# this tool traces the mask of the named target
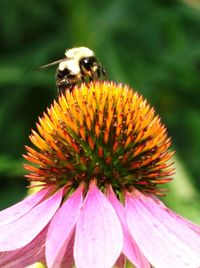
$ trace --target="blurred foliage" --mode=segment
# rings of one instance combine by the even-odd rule
[[[54,79],[55,67],[44,70],[37,70],[37,67],[63,57],[64,49],[82,45],[87,46],[94,50],[108,72],[111,80],[127,83],[146,97],[161,116],[163,121],[167,126],[170,134],[173,138],[173,148],[178,152],[179,158],[177,172],[178,184],[175,182],[170,186],[173,190],[165,201],[173,208],[194,220],[200,222],[199,216],[200,168],[200,36],[200,10],[193,5],[190,5],[190,1],[172,0],[129,0],[101,1],[59,0],[55,1],[39,0],[26,1],[22,0],[0,1],[0,22],[1,26],[0,39],[0,83],[1,87],[0,124],[1,141],[0,146],[0,209],[20,199],[25,193],[26,180],[23,179],[24,171],[22,166],[23,160],[21,155],[25,152],[24,145],[29,143],[28,137],[31,128],[35,128],[35,123],[47,107],[51,104],[57,93]]]

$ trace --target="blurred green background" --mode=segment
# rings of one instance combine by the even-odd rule
[[[35,123],[57,95],[54,78],[55,71],[54,67],[44,70],[37,70],[37,67],[63,57],[65,49],[77,46],[87,46],[95,51],[98,59],[102,62],[109,75],[110,79],[128,84],[145,96],[161,116],[168,129],[173,141],[173,149],[177,151],[176,165],[177,171],[174,182],[169,185],[170,192],[164,201],[173,209],[194,221],[200,224],[200,4],[199,0],[189,0],[185,1],[177,0],[118,0],[114,1],[72,0],[59,0],[55,1],[39,0],[26,1],[22,0],[0,1],[0,22],[1,26],[0,37],[0,88],[1,92],[0,103],[0,131],[1,135],[0,150],[0,209],[4,208],[19,200],[25,195],[27,182],[23,177],[24,173],[22,153],[25,153],[24,144],[30,144],[28,138],[31,128],[35,128]]]

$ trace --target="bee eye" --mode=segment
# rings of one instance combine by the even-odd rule
[[[81,58],[80,65],[80,66],[84,68],[89,71],[93,65],[96,61],[95,57],[86,57],[82,59]]]

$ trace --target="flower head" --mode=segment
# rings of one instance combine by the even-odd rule
[[[156,195],[163,195],[164,190],[161,186],[170,181],[174,170],[170,161],[173,152],[169,150],[171,143],[170,139],[167,135],[165,127],[148,103],[129,87],[107,82],[102,83],[98,82],[77,87],[71,92],[66,91],[39,120],[37,131],[33,131],[30,140],[36,147],[27,147],[27,153],[25,157],[30,163],[24,166],[30,173],[26,176],[33,184],[39,182],[43,189],[12,207],[0,213],[0,267],[24,267],[38,261],[45,262],[49,268],[73,267],[84,268],[89,267],[100,268],[123,267],[127,259],[138,268],[157,267],[200,267],[200,228],[166,208],[163,203],[157,199]]]
[[[96,84],[88,86],[83,86],[74,90],[72,94],[69,92],[59,98],[43,117],[39,119],[37,126],[39,134],[34,131],[30,138],[32,142],[40,151],[27,147],[28,155],[24,157],[31,162],[37,164],[37,168],[26,164],[25,168],[32,173],[26,176],[33,181],[39,181],[47,185],[55,185],[59,186],[70,185],[73,190],[82,182],[89,186],[90,181],[95,179],[98,187],[104,190],[110,183],[115,191],[130,190],[134,187],[143,192],[161,194],[163,190],[156,187],[169,181],[168,176],[172,174],[173,170],[170,163],[168,161],[173,153],[168,150],[171,144],[170,140],[167,136],[165,127],[160,121],[159,117],[155,116],[154,109],[140,96],[126,86],[118,85],[112,83]]]

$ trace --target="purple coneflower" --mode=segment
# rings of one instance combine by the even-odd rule
[[[49,268],[99,268],[124,267],[127,260],[138,268],[146,268],[152,266],[156,268],[200,268],[200,227],[183,218],[167,208],[156,196],[164,195],[164,191],[160,186],[170,181],[174,171],[170,162],[173,152],[169,151],[171,142],[159,117],[155,115],[154,111],[144,99],[128,87],[107,82],[102,83],[97,82],[75,88],[71,93],[66,91],[39,120],[37,127],[38,131],[33,131],[30,139],[36,148],[27,147],[27,153],[25,157],[30,163],[24,167],[30,172],[27,176],[32,185],[40,183],[42,189],[19,203],[5,210],[0,213],[0,267],[7,268],[14,267],[23,268],[36,262],[42,262]]]

